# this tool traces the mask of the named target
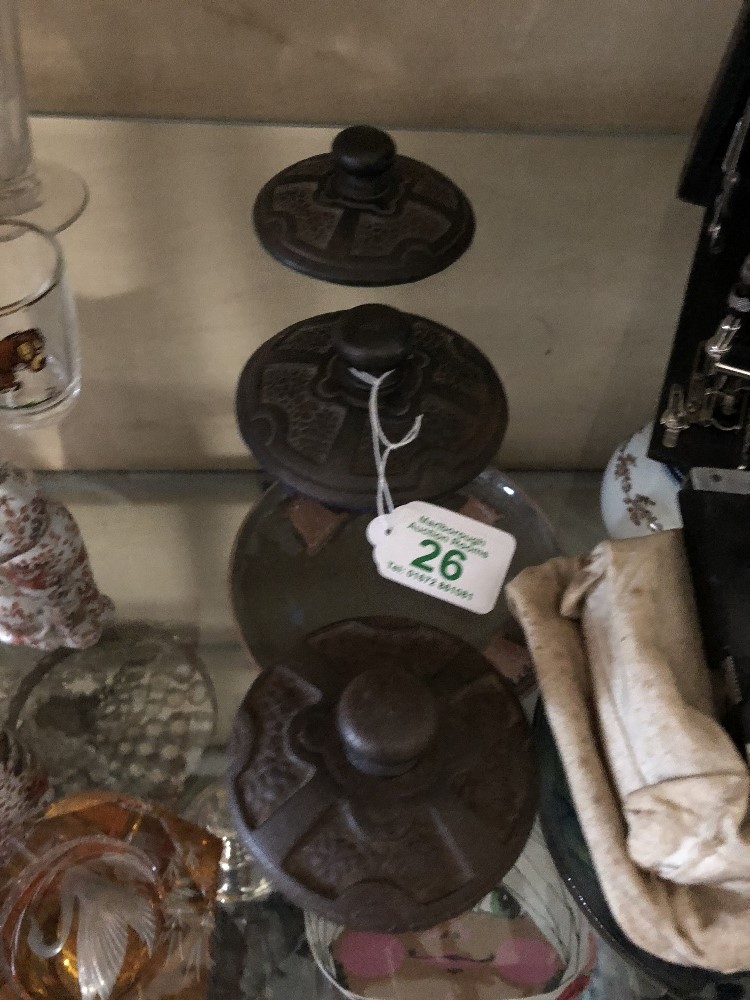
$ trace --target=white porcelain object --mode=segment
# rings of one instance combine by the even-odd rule
[[[83,540],[77,524],[66,507],[43,495],[32,474],[0,461],[0,643],[29,646],[39,650],[52,651],[63,647],[82,649],[95,645],[115,613],[113,604],[96,586]]]
[[[615,449],[603,475],[600,498],[602,518],[609,536],[613,538],[629,538],[646,535],[652,532],[683,527],[677,498],[682,476],[669,465],[652,460],[646,455],[654,424],[647,424]]]

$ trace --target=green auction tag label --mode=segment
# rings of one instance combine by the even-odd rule
[[[367,539],[373,547],[373,556],[378,572],[382,577],[478,614],[488,614],[495,606],[516,547],[516,540],[512,535],[468,517],[422,501],[414,501],[373,519],[367,527]]]

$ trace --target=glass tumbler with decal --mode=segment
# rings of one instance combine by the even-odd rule
[[[19,220],[0,220],[0,424],[23,429],[56,422],[68,412],[78,396],[81,381],[76,310],[66,278],[62,250],[56,238],[34,224]]]

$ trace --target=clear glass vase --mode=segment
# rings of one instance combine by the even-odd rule
[[[20,216],[54,233],[64,229],[80,215],[89,197],[85,183],[75,172],[56,164],[37,164],[34,159],[29,127],[26,94],[21,55],[17,0],[0,0],[0,218]]]

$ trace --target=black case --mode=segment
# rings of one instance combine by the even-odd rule
[[[744,437],[743,430],[727,432],[694,424],[679,434],[676,447],[665,447],[660,419],[667,408],[670,388],[675,383],[686,386],[702,343],[713,335],[727,312],[727,298],[738,277],[742,263],[750,251],[750,156],[747,142],[739,163],[740,180],[733,193],[722,229],[722,250],[712,253],[707,229],[714,216],[714,206],[723,182],[722,166],[737,124],[750,100],[750,0],[746,0],[743,6],[694,138],[681,178],[678,196],[683,200],[707,208],[702,227],[655,417],[655,427],[648,456],[686,471],[695,466],[737,467],[740,463]],[[743,334],[750,341],[750,331]]]
[[[710,668],[723,674],[728,698],[726,713],[721,721],[744,756],[750,743],[750,473],[724,472],[713,469],[696,469],[680,491],[679,499],[684,525],[684,542],[690,568],[707,661]],[[692,477],[701,476],[708,480],[703,484],[691,482]],[[742,484],[735,488],[733,481]]]

